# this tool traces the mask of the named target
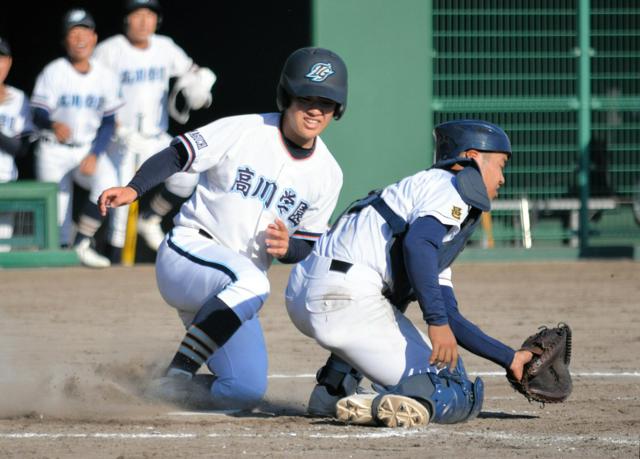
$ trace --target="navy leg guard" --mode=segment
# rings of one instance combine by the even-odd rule
[[[363,376],[349,365],[349,364],[339,357],[332,353],[328,359],[324,367],[319,370],[316,377],[318,384],[325,386],[329,395],[344,397],[350,395],[355,394],[359,383],[362,380]]]
[[[479,413],[482,407],[484,390],[482,380],[477,377],[474,383],[456,372],[452,373],[444,368],[439,374],[429,373],[419,374],[408,377],[390,391],[392,393],[406,396],[417,399],[427,406],[431,413],[431,422],[449,424],[461,422],[475,418]]]

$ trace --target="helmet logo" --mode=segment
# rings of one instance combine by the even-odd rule
[[[320,62],[314,64],[311,68],[309,72],[304,76],[311,81],[316,82],[322,82],[335,73],[331,63],[324,63]]]

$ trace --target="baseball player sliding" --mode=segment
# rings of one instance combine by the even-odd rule
[[[342,185],[342,171],[319,136],[334,118],[339,119],[345,111],[347,96],[347,69],[341,58],[329,50],[318,48],[303,48],[292,53],[284,65],[277,90],[277,101],[280,113],[255,114],[225,118],[175,138],[170,147],[147,159],[128,186],[106,189],[98,199],[102,215],[110,208],[129,204],[155,185],[180,170],[199,177],[198,187],[174,219],[175,226],[160,246],[156,261],[157,283],[163,298],[178,311],[187,331],[164,376],[152,384],[150,393],[167,400],[186,401],[202,388],[209,407],[229,409],[251,408],[260,401],[267,388],[267,355],[258,313],[270,292],[266,272],[275,257],[285,263],[295,263],[307,256],[313,244],[326,229]],[[205,362],[213,375],[195,375]]]
[[[170,77],[179,77],[176,87],[183,88],[188,105],[192,108],[202,108],[211,102],[211,88],[215,81],[215,75],[209,69],[197,67],[181,48],[168,37],[154,33],[161,20],[161,9],[157,0],[126,0],[125,5],[125,35],[117,35],[102,42],[96,48],[96,59],[116,73],[120,80],[120,94],[127,103],[117,114],[117,134],[118,140],[98,164],[95,184],[79,220],[79,231],[75,243],[77,248],[95,235],[102,222],[96,203],[100,192],[107,188],[128,183],[141,163],[151,156],[169,145],[171,138],[166,131],[168,127],[167,102]],[[182,203],[194,191],[198,178],[197,174],[179,172],[167,178],[161,190],[151,199],[150,208],[142,212],[137,229],[152,250],[157,250],[164,236],[160,226],[161,220],[173,207]],[[112,247],[111,260],[119,263],[121,250],[124,245],[128,211],[126,207],[114,211],[107,238]],[[109,259],[94,251],[86,254],[78,253],[84,265],[95,267],[106,267],[112,263]]]
[[[95,172],[97,159],[108,147],[115,128],[115,112],[122,104],[118,96],[116,75],[91,57],[97,40],[94,20],[88,12],[82,9],[72,9],[63,18],[63,34],[67,57],[58,58],[46,66],[37,78],[31,100],[34,123],[41,131],[39,144],[35,152],[36,162],[36,175],[39,180],[58,183],[58,220],[61,246],[70,245],[72,233],[72,208],[71,203],[74,179],[83,188],[90,189]],[[81,252],[87,249],[88,245],[78,247]]]
[[[8,42],[0,36],[0,183],[16,180],[18,175],[15,159],[21,156],[28,151],[30,136],[33,130],[28,99],[22,91],[5,83],[12,64],[12,53]],[[0,239],[10,239],[13,234],[13,214],[0,214]],[[8,251],[10,246],[0,243],[0,251]]]
[[[463,120],[440,124],[435,129],[437,163],[431,168],[405,178],[355,203],[318,242],[308,258],[293,268],[286,292],[287,311],[297,328],[333,353],[327,363],[318,373],[318,382],[308,403],[311,414],[336,416],[341,421],[359,424],[379,424],[392,427],[422,425],[429,422],[454,423],[472,419],[480,412],[483,399],[483,384],[480,378],[471,383],[458,356],[457,344],[504,367],[518,379],[522,377],[523,367],[532,357],[531,352],[514,350],[487,335],[461,315],[454,295],[450,265],[462,249],[504,181],[503,170],[512,153],[509,139],[502,129],[485,121]],[[428,328],[428,337],[402,313],[414,298],[418,301]],[[356,393],[362,374],[373,382],[378,393]]]

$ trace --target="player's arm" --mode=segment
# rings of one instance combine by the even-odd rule
[[[0,151],[9,154],[15,158],[19,158],[25,154],[28,150],[29,144],[30,144],[28,135],[20,135],[13,137],[7,136],[0,132]]]
[[[92,175],[95,171],[98,156],[105,152],[115,131],[115,114],[105,114],[102,119],[100,126],[92,143],[89,154],[83,159],[79,165],[80,172],[86,175]]]
[[[450,327],[443,297],[438,280],[438,250],[442,244],[442,240],[448,231],[448,227],[433,217],[427,216],[419,218],[411,224],[403,243],[404,258],[408,276],[415,293],[424,318],[428,325],[428,334],[433,346],[430,364],[438,364],[445,365],[453,369],[457,363],[458,355],[456,339]]]
[[[179,142],[174,142],[168,147],[152,156],[143,163],[129,183],[124,187],[116,187],[105,190],[100,196],[98,202],[98,206],[101,214],[105,216],[109,207],[117,207],[129,204],[157,185],[163,182],[173,174],[182,170],[187,163],[189,156],[184,145]]]
[[[512,373],[518,381],[521,379],[524,364],[531,360],[532,354],[527,351],[515,351],[511,348],[498,340],[486,334],[477,326],[468,320],[460,313],[453,289],[451,287],[442,285],[441,289],[444,298],[450,325],[459,343],[462,347],[476,355],[489,360],[501,366]]]

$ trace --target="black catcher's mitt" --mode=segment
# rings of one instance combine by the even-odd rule
[[[559,403],[565,401],[572,392],[572,382],[569,367],[571,355],[571,330],[568,325],[561,323],[555,328],[540,327],[539,332],[527,338],[521,346],[521,350],[526,350],[533,353],[533,359],[524,366],[522,381],[517,381],[508,373],[507,378],[513,387],[530,401],[536,401],[544,403]]]

